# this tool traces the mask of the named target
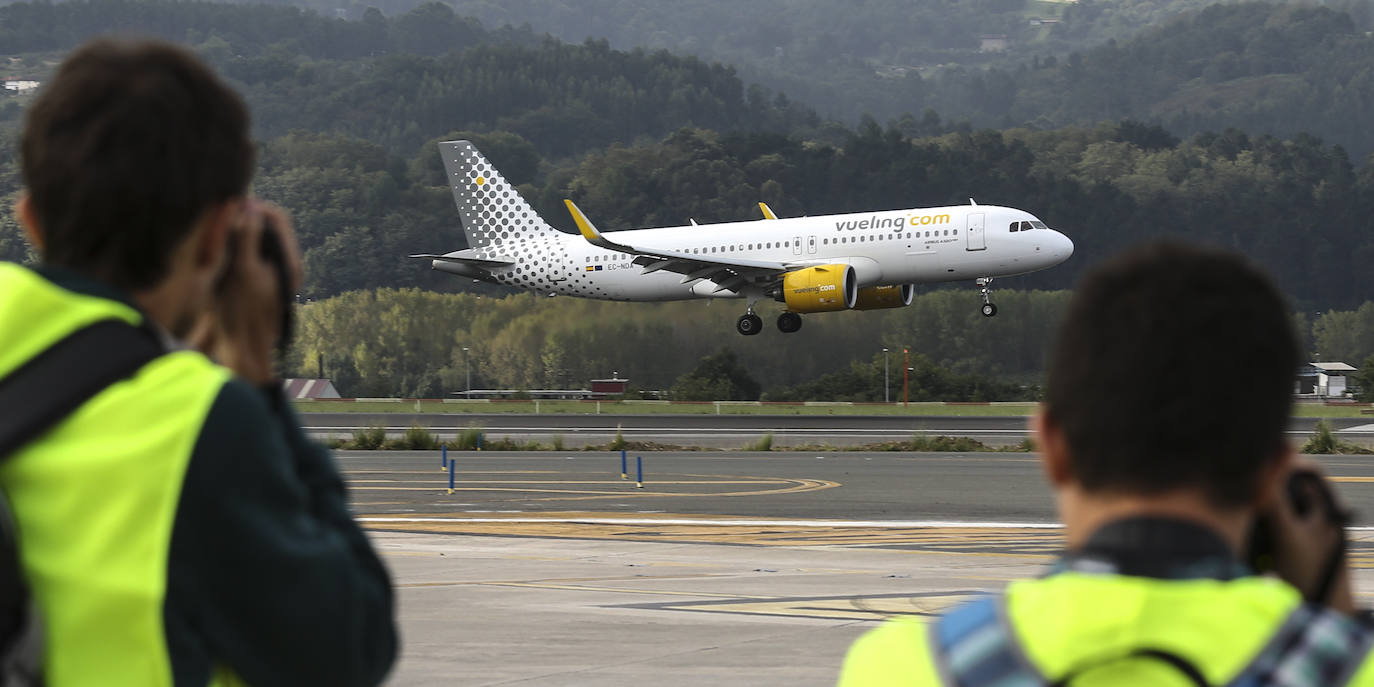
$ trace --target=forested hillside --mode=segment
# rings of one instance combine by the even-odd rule
[[[1374,239],[1363,227],[1374,206],[1374,171],[1356,168],[1343,152],[1304,135],[1287,142],[1233,131],[1178,140],[1160,128],[1128,123],[1058,130],[953,131],[933,115],[883,128],[870,121],[852,131],[833,123],[815,130],[816,119],[746,86],[726,68],[664,53],[621,52],[599,45],[503,42],[473,25],[473,44],[436,57],[405,55],[329,59],[335,41],[308,36],[352,35],[373,20],[392,48],[428,51],[420,27],[468,25],[442,5],[426,5],[405,16],[348,22],[283,8],[161,2],[89,3],[92,14],[125,4],[125,13],[68,25],[80,3],[0,7],[0,26],[42,28],[57,37],[29,36],[34,45],[63,45],[105,21],[192,40],[247,92],[264,139],[256,191],[296,213],[310,274],[304,295],[318,299],[353,289],[408,286],[456,289],[469,284],[432,273],[404,256],[413,252],[457,249],[464,243],[432,142],[457,135],[473,138],[555,225],[568,226],[561,199],[572,196],[606,229],[752,218],[761,199],[788,216],[982,201],[1026,208],[1074,237],[1079,249],[1073,261],[1054,270],[1005,283],[1007,287],[1067,288],[1083,266],[1131,242],[1167,234],[1205,240],[1245,251],[1274,272],[1302,310],[1355,306],[1374,291]],[[0,233],[0,255],[13,259],[25,255],[10,218]],[[1333,15],[1321,10],[1289,10],[1319,34]],[[0,156],[6,193],[16,191],[11,147]],[[294,16],[307,30],[292,38],[279,29],[262,28]],[[289,50],[292,40],[304,41],[300,53]]]
[[[946,70],[933,79],[907,78],[902,86],[913,102],[982,124],[1033,123],[1041,127],[1126,118],[1157,122],[1177,134],[1231,128],[1286,137],[1306,132],[1343,145],[1361,160],[1374,150],[1374,133],[1364,124],[1374,109],[1374,38],[1345,14],[1321,7],[1244,3],[1217,5],[1145,31],[1135,37],[1060,58],[1036,59],[1015,69]]]
[[[61,3],[15,4],[0,8],[0,49],[22,53],[12,68],[46,72],[42,56],[71,48],[91,36],[111,31],[168,38],[194,47],[241,89],[253,110],[256,133],[270,139],[295,130],[338,133],[370,140],[409,157],[424,140],[455,129],[511,131],[533,142],[544,156],[562,157],[642,136],[658,137],[684,125],[723,130],[804,130],[818,123],[814,114],[772,99],[762,89],[748,89],[729,67],[661,52],[611,51],[603,41],[574,46],[536,37],[525,30],[486,31],[473,19],[457,17],[448,6],[433,2],[391,19],[371,10],[359,22],[325,17],[293,8],[156,0],[80,0]],[[0,117],[16,115],[13,109],[0,111]]]
[[[1059,128],[977,129],[931,112],[881,125],[867,118],[856,127],[824,121],[780,95],[745,83],[729,67],[661,52],[613,50],[604,42],[569,45],[519,29],[488,30],[436,3],[391,18],[369,11],[352,21],[291,8],[189,2],[113,0],[0,6],[0,46],[22,46],[8,58],[11,75],[45,78],[65,50],[103,27],[168,37],[193,45],[248,96],[261,142],[255,192],[286,207],[295,217],[307,264],[305,332],[300,353],[305,365],[321,356],[357,394],[429,395],[428,386],[453,373],[453,349],[480,339],[487,383],[519,388],[587,378],[672,340],[672,365],[633,374],[648,388],[668,388],[724,337],[776,397],[819,392],[820,387],[794,388],[831,372],[862,379],[874,350],[909,344],[952,373],[1033,381],[1058,298],[1011,290],[1068,288],[1085,267],[1129,244],[1165,235],[1218,244],[1247,253],[1276,275],[1306,323],[1333,309],[1353,310],[1374,296],[1374,170],[1339,147],[1299,132],[1285,139],[1228,128],[1186,136],[1133,120]],[[505,296],[499,289],[436,273],[406,254],[459,249],[465,242],[434,142],[456,137],[471,138],[553,225],[571,228],[561,200],[572,197],[606,230],[755,218],[759,199],[788,216],[964,203],[968,200],[1026,208],[1075,239],[1074,259],[1050,271],[996,282],[1004,315],[983,322],[971,283],[950,285],[908,310],[812,317],[803,335],[752,351],[730,333],[739,303],[640,306]],[[1071,58],[965,79],[960,89],[1004,98],[1007,112],[1056,107],[1054,117],[1075,120],[1074,108],[1134,108],[1174,93],[1180,78],[1223,86],[1313,70],[1360,75],[1366,38],[1330,10],[1244,5],[1203,10],[1153,41],[1125,41]],[[1362,116],[1340,108],[1363,97],[1335,76],[1265,110],[1274,122],[1327,122],[1360,129]],[[379,315],[341,306],[391,298],[389,289],[416,287],[470,295],[422,294]],[[0,214],[0,260],[31,258],[9,212]],[[0,133],[12,140],[29,96],[0,95]],[[0,146],[0,190],[8,204],[18,190],[14,145]],[[394,317],[397,312],[415,320],[389,328],[357,326]],[[437,338],[420,353],[396,342],[422,336]],[[954,84],[905,79],[935,93]],[[1284,104],[1310,114],[1289,119],[1278,106]],[[313,334],[332,313],[351,313]],[[1342,345],[1352,356],[1366,354],[1363,344]],[[1323,67],[1320,54],[1349,58]],[[1331,319],[1323,337],[1345,332]],[[1213,56],[1231,51],[1226,72]],[[1031,321],[1012,314],[1021,300]]]

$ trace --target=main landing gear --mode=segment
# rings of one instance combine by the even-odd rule
[[[991,300],[991,292],[990,285],[993,280],[990,276],[983,278],[977,278],[975,283],[980,289],[980,295],[982,302],[980,310],[983,317],[994,317],[998,311],[997,307]]]
[[[747,336],[757,335],[761,330],[763,325],[762,319],[751,311],[739,317],[737,324],[737,331],[741,334]]]
[[[762,319],[751,310],[737,319],[737,330],[741,335],[750,336],[757,335],[762,329]],[[802,319],[799,314],[791,312],[782,312],[777,319],[777,328],[784,333],[795,333],[802,327]]]
[[[782,312],[777,319],[777,326],[780,331],[784,333],[793,333],[798,331],[802,325],[802,319],[799,314],[792,312]]]

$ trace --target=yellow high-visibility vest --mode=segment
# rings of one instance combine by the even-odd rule
[[[16,518],[23,568],[44,617],[46,646],[45,679],[51,687],[71,685],[138,686],[171,685],[173,678],[163,620],[171,539],[184,476],[203,424],[230,372],[193,351],[175,351],[157,358],[129,378],[106,387],[46,433],[0,464],[0,485]],[[144,318],[135,308],[117,301],[71,292],[18,265],[0,262],[0,379],[65,337],[93,322],[115,318],[139,326]],[[234,682],[232,675],[214,680],[218,685]]]

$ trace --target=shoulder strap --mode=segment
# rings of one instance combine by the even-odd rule
[[[76,331],[0,380],[0,463],[46,431],[100,391],[126,377],[166,351],[152,332],[118,320],[103,320]],[[42,616],[23,576],[17,545],[18,535],[7,501],[0,495],[0,684],[21,687],[44,685],[42,666],[44,651]]]
[[[1196,667],[1181,656],[1165,650],[1143,647],[1124,654],[1093,658],[1075,667],[1056,680],[1048,680],[1024,653],[998,600],[992,597],[983,597],[959,607],[941,618],[930,633],[934,661],[946,687],[1065,687],[1080,675],[1101,666],[1127,659],[1149,659],[1165,663],[1198,687],[1207,687],[1208,683]]]
[[[1230,683],[1231,687],[1339,687],[1348,683],[1360,666],[1369,658],[1374,641],[1374,632],[1340,613],[1303,603],[1289,615],[1267,644],[1238,677]]]
[[[928,632],[934,662],[946,687],[978,687],[988,685],[1003,687],[1043,687],[1047,681],[1025,656],[1014,637],[997,598],[985,596],[959,606],[941,617]]]
[[[130,375],[165,351],[153,333],[120,320],[103,320],[74,332],[0,380],[0,461],[4,460],[18,449],[42,434],[104,388]]]

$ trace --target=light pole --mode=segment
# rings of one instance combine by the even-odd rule
[[[470,398],[471,386],[471,382],[469,358],[469,347],[463,347],[462,349],[464,353],[465,363],[465,371],[466,383],[465,398]]]
[[[909,399],[909,373],[911,370],[909,360],[909,349],[904,347],[904,370],[903,389],[904,399],[903,401],[904,407],[907,407]]]
[[[889,349],[885,347],[882,351],[884,355],[884,403],[889,403],[889,378],[888,355]]]

